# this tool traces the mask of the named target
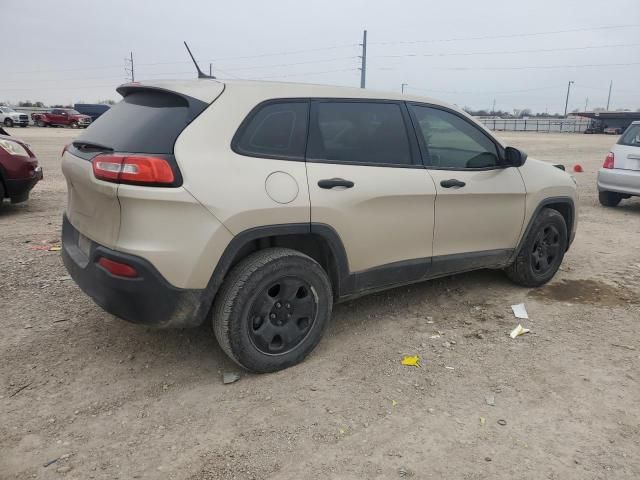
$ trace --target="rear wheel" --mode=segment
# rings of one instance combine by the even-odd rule
[[[610,207],[614,207],[619,204],[623,197],[620,193],[605,191],[600,191],[599,194],[599,202],[604,206]]]
[[[10,118],[5,118],[4,123],[5,126],[8,127],[13,127],[14,123],[12,119]]]
[[[324,270],[315,260],[297,251],[283,248],[271,248],[256,252],[239,263],[231,272],[218,293],[213,310],[213,326],[215,335],[221,347],[230,358],[248,370],[261,373],[277,371],[294,365],[302,361],[318,344],[330,319],[333,301],[331,286]]]
[[[36,123],[38,127],[47,127],[47,123],[42,120],[43,119],[38,119]]]
[[[543,285],[553,278],[563,259],[567,246],[568,240],[567,227],[563,216],[556,210],[545,208],[537,216],[513,264],[505,269],[506,274],[513,282],[526,287],[535,287]]]

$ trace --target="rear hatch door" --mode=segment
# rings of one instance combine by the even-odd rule
[[[173,155],[174,142],[186,126],[209,105],[209,98],[195,98],[187,94],[169,90],[161,87],[135,84],[127,84],[117,90],[125,98],[102,115],[67,148],[62,159],[62,169],[67,181],[68,190],[67,215],[70,222],[81,234],[98,243],[114,249],[117,243],[121,225],[121,203],[118,199],[118,184],[96,179],[93,173],[92,161],[97,155],[114,153],[123,154],[156,154],[174,160]],[[206,89],[212,100],[222,91],[224,85],[217,82]],[[204,86],[185,84],[196,94]]]
[[[614,147],[613,151],[614,155],[614,167],[620,169],[640,171],[640,124],[634,124],[629,127],[620,138],[618,142]]]

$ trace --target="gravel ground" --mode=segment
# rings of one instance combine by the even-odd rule
[[[580,192],[580,223],[576,240],[555,280],[535,291],[512,286],[500,272],[481,271],[386,292],[337,306],[331,327],[318,348],[302,365],[272,375],[243,375],[238,383],[222,385],[222,372],[238,371],[219,349],[208,326],[191,330],[158,331],[125,323],[102,311],[69,280],[58,253],[41,248],[58,243],[66,190],[58,159],[62,147],[78,132],[72,130],[31,128],[10,130],[30,143],[42,161],[46,180],[37,186],[28,203],[0,207],[0,429],[0,478],[5,479],[156,479],[375,479],[392,478],[529,479],[640,479],[640,307],[640,199],[627,200],[614,210],[598,206],[594,176],[615,137],[597,135],[500,133],[503,138],[540,159],[584,166],[585,173],[576,174]],[[522,323],[533,332],[513,340],[507,335],[517,324],[509,305],[525,301],[531,320]],[[404,354],[420,354],[422,368],[404,367],[399,363]]]

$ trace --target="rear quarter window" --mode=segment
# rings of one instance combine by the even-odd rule
[[[309,104],[307,100],[296,101],[284,100],[259,105],[250,113],[237,132],[232,142],[233,150],[240,154],[249,156],[281,159],[304,160],[306,144]]]
[[[631,146],[640,146],[640,125],[631,125],[624,133],[619,139],[618,144],[622,145]]]
[[[77,140],[107,146],[118,152],[173,154],[173,149],[176,139],[188,124],[207,107],[206,102],[169,92],[150,90],[132,91],[121,101],[108,110],[95,121]]]

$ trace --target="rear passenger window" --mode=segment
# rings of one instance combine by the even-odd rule
[[[412,163],[408,137],[400,106],[394,103],[344,102],[323,102],[316,103],[315,118],[312,118],[307,158],[312,159],[339,162],[374,164],[389,164],[408,165]]]
[[[241,154],[271,158],[298,159],[304,159],[307,133],[308,107],[308,101],[300,102],[286,102],[270,103],[260,107],[253,114],[238,133],[235,142],[235,150]]]

